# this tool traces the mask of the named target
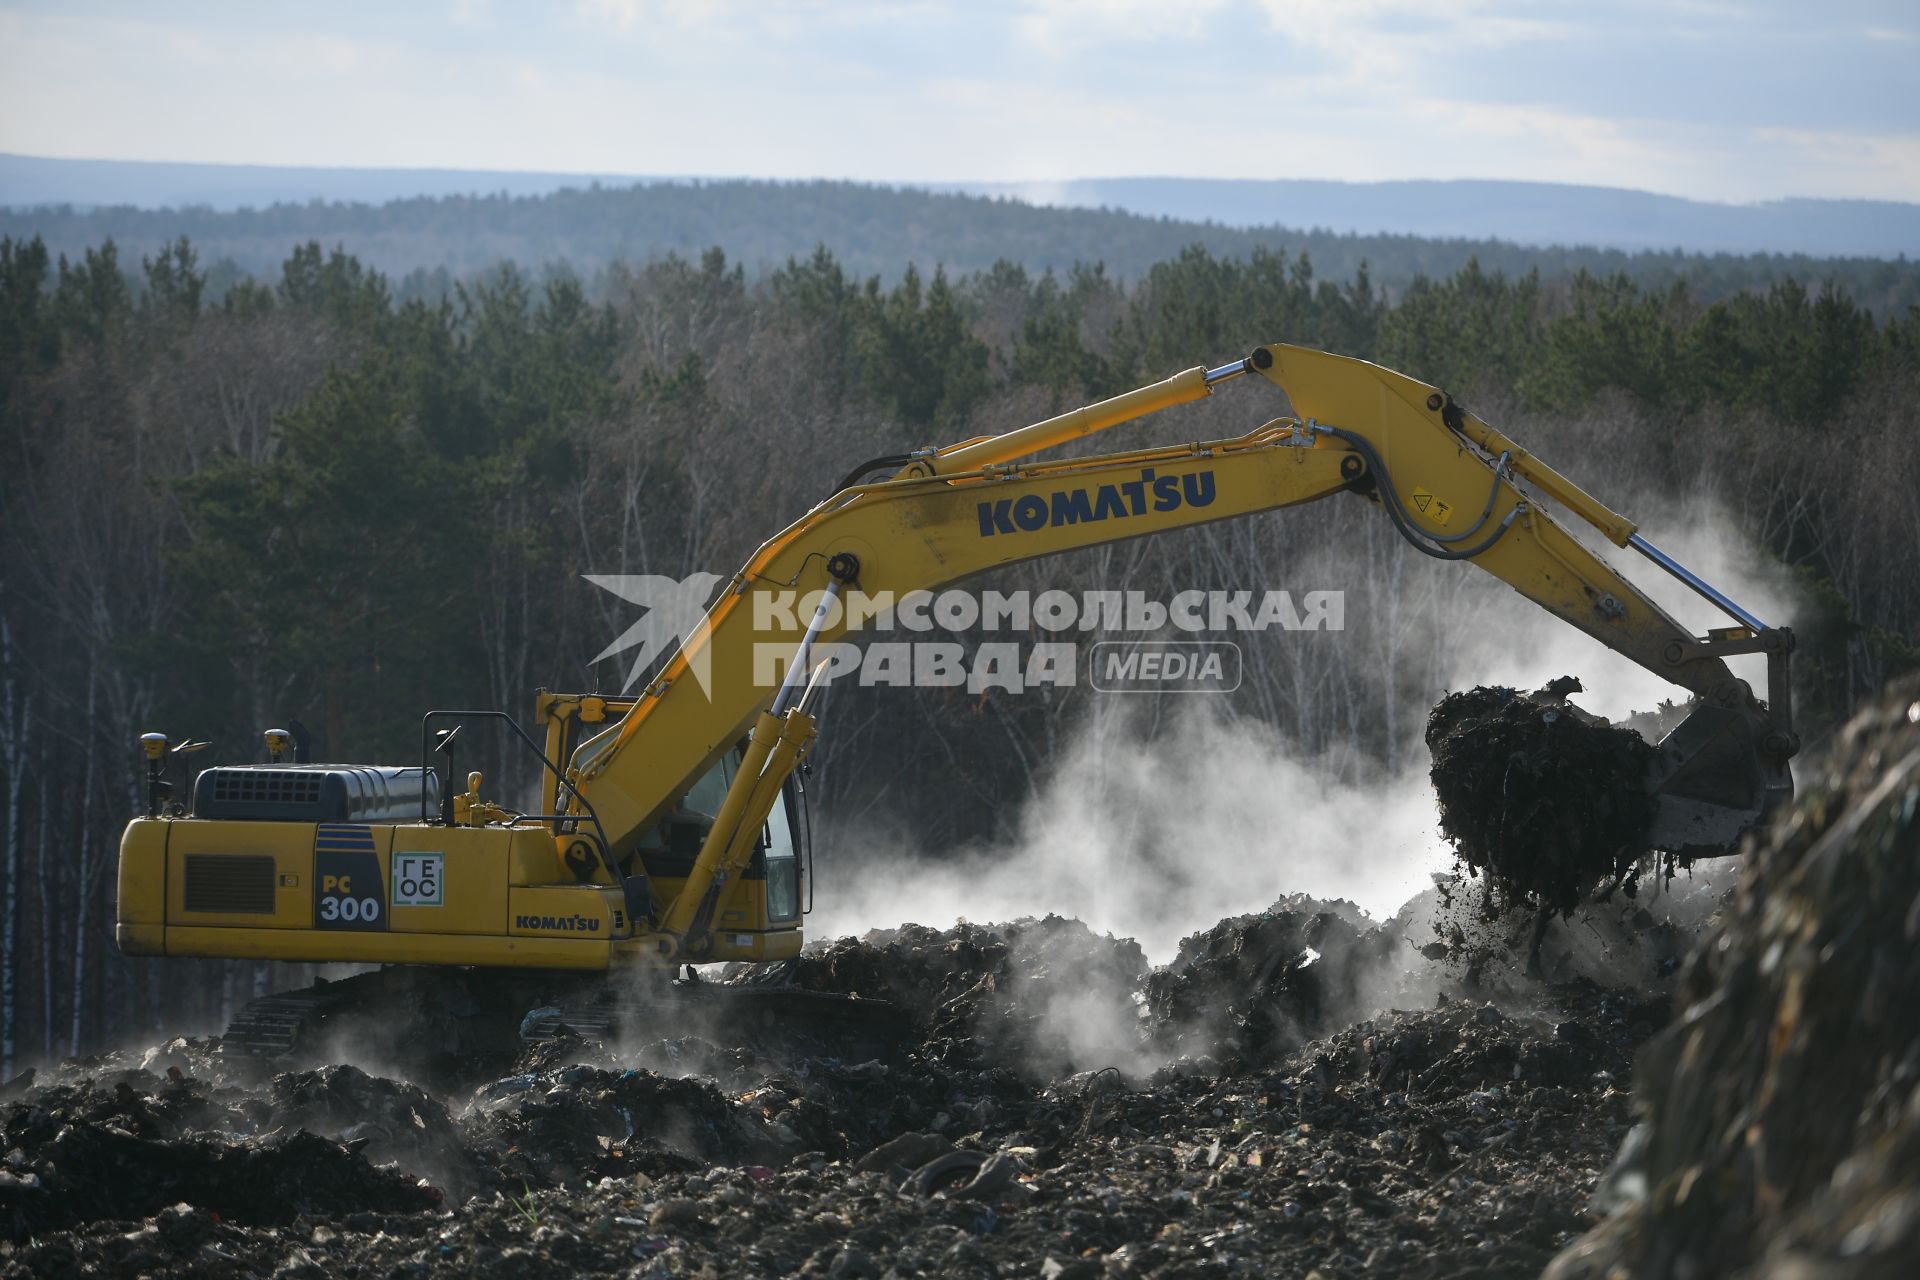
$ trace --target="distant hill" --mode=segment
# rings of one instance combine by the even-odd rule
[[[380,183],[498,184],[493,194],[437,194],[385,200],[285,202],[254,207],[150,208],[113,204],[0,208],[0,236],[44,236],[51,250],[73,257],[111,237],[130,264],[184,234],[223,280],[242,272],[272,277],[295,245],[310,240],[342,247],[397,279],[405,292],[433,293],[507,259],[534,270],[561,263],[587,277],[617,261],[640,262],[675,253],[691,257],[715,245],[755,274],[826,245],[853,272],[895,279],[909,262],[966,274],[1008,259],[1035,271],[1095,262],[1129,280],[1198,243],[1219,256],[1244,257],[1258,249],[1309,255],[1318,278],[1345,281],[1366,264],[1375,283],[1397,292],[1419,275],[1450,276],[1475,257],[1488,270],[1561,276],[1580,270],[1628,274],[1649,287],[1684,280],[1699,298],[1714,299],[1792,276],[1812,284],[1831,279],[1883,316],[1920,302],[1920,265],[1903,259],[1776,254],[1712,254],[1524,244],[1487,234],[1443,238],[1399,232],[1327,229],[1326,205],[1303,200],[1301,221],[1321,229],[1234,225],[1230,220],[1277,198],[1273,184],[1140,183],[1142,198],[1195,199],[1221,215],[1204,219],[1030,202],[1001,191],[936,191],[839,182],[665,180],[514,191],[509,178],[533,185],[568,180],[566,175],[378,173]],[[94,195],[107,195],[115,172],[137,173],[148,191],[207,192],[218,178],[231,194],[249,181],[374,182],[377,171],[257,169],[215,166],[115,166],[91,168]],[[13,203],[21,190],[44,191],[51,162],[0,157],[0,198]],[[1433,219],[1450,206],[1455,225],[1471,225],[1459,184],[1431,184],[1449,195],[1424,201]],[[1632,193],[1513,184],[1534,191],[1655,200]],[[8,174],[39,171],[38,185],[15,186]],[[1222,194],[1209,206],[1202,197],[1211,186]],[[203,171],[213,176],[195,187],[191,175]],[[1086,184],[1089,199],[1106,188]]]
[[[1282,225],[1364,233],[1385,231],[1439,238],[1496,238],[1528,245],[1588,245],[1621,249],[1840,256],[1920,257],[1920,204],[1865,200],[1791,199],[1744,205],[1704,202],[1625,189],[1514,181],[1399,181],[1362,184],[1311,180],[1228,180],[1173,178],[1115,178],[1047,184],[957,184],[950,189],[1080,207],[1108,207],[1143,214],[1243,226]]]
[[[1433,238],[1496,239],[1523,245],[1850,257],[1920,256],[1920,204],[1860,200],[1792,199],[1745,205],[1698,201],[1626,189],[1529,182],[1467,180],[1360,183],[1294,179],[1103,178],[1044,183],[936,183],[931,190],[1010,198],[1040,205],[1112,210],[1241,228],[1283,227]],[[0,154],[0,206],[129,206],[146,209],[204,206],[217,212],[314,201],[379,204],[418,197],[547,195],[567,188],[618,187],[689,181],[671,176],[467,170],[294,167],[57,159]]]
[[[45,158],[0,153],[0,207],[71,205],[82,210],[106,205],[152,209],[202,206],[219,211],[316,201],[380,204],[404,198],[486,194],[543,195],[568,187],[584,188],[594,184],[630,186],[641,180],[634,175],[440,169],[355,168],[186,163]]]

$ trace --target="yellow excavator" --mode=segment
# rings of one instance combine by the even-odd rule
[[[853,611],[834,607],[844,592],[899,599],[1019,561],[1351,493],[1371,503],[1419,553],[1476,564],[1565,622],[1692,694],[1693,711],[1661,740],[1645,786],[1656,800],[1651,846],[1695,857],[1729,852],[1742,832],[1791,795],[1790,630],[1765,624],[1651,544],[1622,517],[1436,388],[1361,360],[1278,343],[1216,368],[1202,367],[1024,428],[864,463],[839,489],[764,544],[717,592],[701,623],[634,696],[538,693],[534,736],[501,711],[430,711],[423,719],[420,763],[383,767],[312,763],[299,735],[269,730],[266,763],[207,768],[192,779],[189,803],[173,799],[172,764],[195,745],[147,734],[148,812],[125,829],[118,868],[117,944],[128,955],[351,963],[464,973],[467,992],[537,1004],[519,1030],[531,1037],[618,1017],[554,1005],[562,973],[780,959],[799,953],[810,866],[800,769],[815,739],[823,668],[812,655],[847,635]],[[1237,437],[1043,461],[1032,456],[1168,407],[1204,399],[1243,375],[1283,390],[1292,411]],[[458,792],[452,775],[462,726],[489,722],[515,736],[543,768],[540,812],[523,814],[483,797],[478,772]],[[1556,521],[1555,509],[1675,576],[1728,614],[1729,625],[1694,636]],[[231,1042],[258,1052],[280,1052],[348,998],[353,979],[255,1002],[228,1033]],[[1729,671],[1726,657],[1766,654],[1767,701]],[[755,654],[792,654],[776,690]],[[817,601],[813,609],[755,607],[764,595]],[[419,993],[385,986],[403,1014]]]

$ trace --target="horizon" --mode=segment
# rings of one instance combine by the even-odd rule
[[[400,175],[410,174],[551,179],[559,183],[703,184],[734,183],[806,184],[819,183],[957,194],[1005,195],[1019,200],[1048,187],[1125,182],[1172,182],[1258,185],[1288,183],[1356,187],[1407,185],[1505,185],[1638,195],[1693,204],[1744,209],[1793,202],[1888,204],[1920,207],[1920,194],[1911,199],[1813,194],[1791,194],[1743,199],[1705,198],[1645,187],[1539,179],[1483,176],[1342,178],[1298,176],[1183,175],[1151,172],[1099,173],[1017,181],[952,176],[928,179],[866,178],[832,174],[784,175],[741,173],[684,174],[398,164],[313,164],[291,161],[214,161],[41,154],[0,149],[0,160],[19,159],[36,162],[267,171]],[[446,198],[451,192],[391,197],[381,203],[414,198]],[[33,207],[9,203],[0,189],[0,206]],[[475,189],[464,194],[491,195],[497,192]],[[345,198],[338,203],[369,203]],[[558,184],[551,191],[569,189]]]

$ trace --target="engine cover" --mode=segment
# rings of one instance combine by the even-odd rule
[[[417,821],[438,816],[440,792],[437,773],[414,766],[371,766],[328,764],[268,764],[211,767],[198,774],[193,793],[193,815],[205,819],[364,823]]]

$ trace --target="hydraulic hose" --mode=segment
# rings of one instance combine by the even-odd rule
[[[1504,452],[1495,469],[1493,483],[1481,516],[1471,527],[1459,534],[1444,536],[1432,534],[1418,528],[1397,492],[1388,469],[1371,443],[1361,436],[1343,429],[1321,426],[1320,430],[1346,443],[1365,460],[1384,499],[1383,506],[1396,529],[1417,551],[1432,558],[1449,561],[1468,560],[1491,548],[1502,538],[1518,516],[1527,510],[1526,502],[1518,503],[1491,533],[1470,547],[1456,550],[1442,544],[1458,542],[1474,535],[1487,523],[1498,497],[1500,481],[1511,455]]]
[[[856,484],[870,472],[886,467],[896,467],[903,466],[914,459],[912,454],[896,454],[884,455],[867,460],[855,468],[835,486],[833,492],[837,493]]]
[[[1424,537],[1435,543],[1448,544],[1462,542],[1476,534],[1489,520],[1499,494],[1499,485],[1511,458],[1510,452],[1503,452],[1497,465],[1487,499],[1481,514],[1469,528],[1457,534],[1443,535],[1422,531]],[[1397,490],[1393,490],[1395,501],[1399,501]],[[1403,503],[1401,509],[1402,515],[1407,514]]]

